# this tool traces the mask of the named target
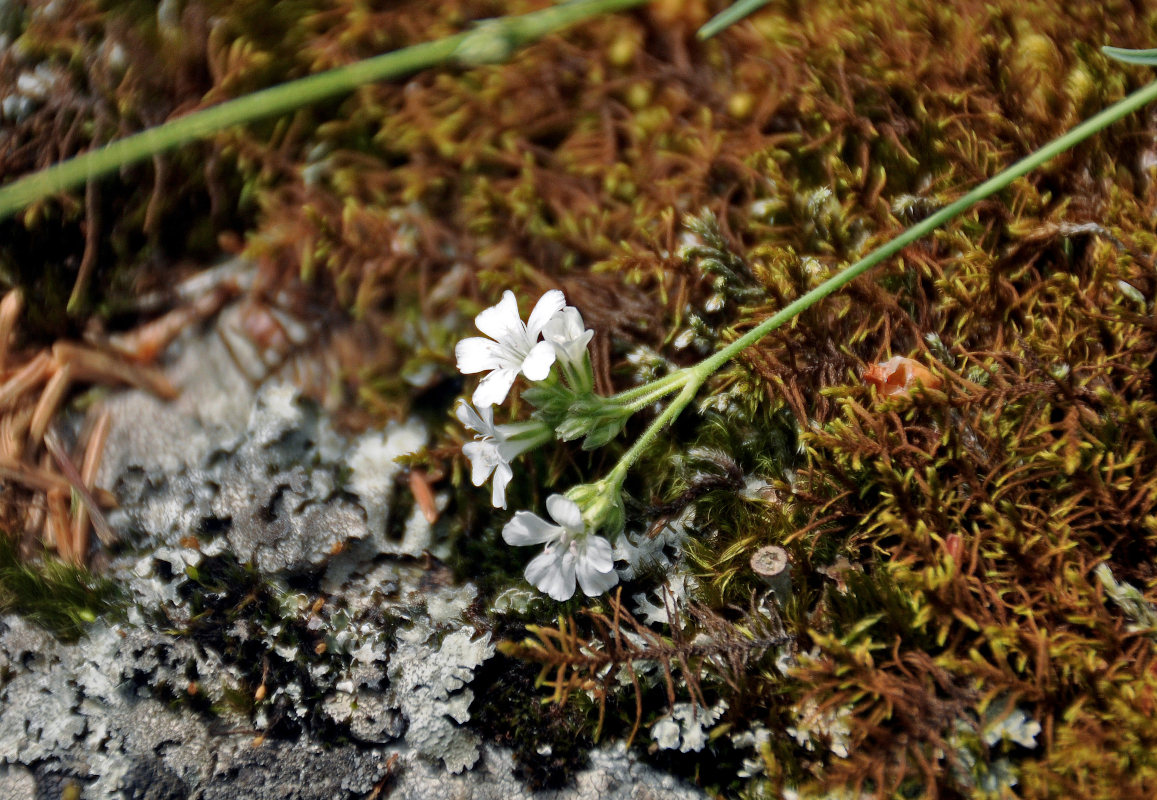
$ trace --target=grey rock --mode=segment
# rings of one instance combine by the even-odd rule
[[[259,747],[233,745],[219,754],[220,763],[213,776],[194,796],[199,800],[329,800],[364,797],[383,781],[388,771],[386,753],[377,749],[364,749],[350,745],[329,747],[305,740],[293,742],[267,742]]]

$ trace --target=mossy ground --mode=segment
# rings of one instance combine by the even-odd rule
[[[740,627],[758,623],[749,554],[766,543],[787,546],[794,561],[794,596],[781,621],[800,658],[784,673],[768,654],[697,661],[706,698],[729,700],[709,761],[740,764],[727,735],[762,724],[772,733],[753,777],[689,771],[722,795],[772,796],[786,784],[808,793],[846,786],[877,796],[1149,798],[1157,794],[1157,668],[1153,637],[1108,600],[1092,572],[1099,563],[1157,601],[1157,462],[1154,321],[1157,133],[1149,110],[1132,116],[1042,168],[770,336],[709,384],[700,414],[688,414],[634,473],[635,522],[690,504],[697,515],[686,561],[699,580],[698,604]],[[682,365],[726,342],[865,252],[1149,79],[1146,70],[1108,62],[1099,46],[1152,47],[1157,36],[1157,4],[958,1],[954,3],[775,2],[710,42],[696,42],[693,31],[723,4],[659,2],[545,39],[498,66],[435,69],[267,124],[236,131],[101,184],[97,199],[62,198],[4,225],[4,280],[35,285],[48,318],[88,246],[100,275],[133,275],[92,284],[90,308],[113,308],[104,288],[163,281],[163,251],[242,239],[269,297],[290,288],[300,314],[342,314],[331,342],[351,420],[402,414],[414,405],[415,387],[397,376],[425,374],[423,398],[448,406],[458,388],[450,350],[475,313],[510,287],[526,301],[557,285],[597,332],[595,358],[604,390],[629,385],[640,346]],[[203,103],[461,29],[470,19],[529,10],[535,3],[370,3],[342,1],[183,3],[180,47],[170,47],[152,6],[29,2],[20,55],[4,52],[0,78],[11,86],[28,59],[49,58],[65,78],[54,98],[6,134],[0,172],[12,175]],[[549,491],[605,474],[615,447],[589,455],[565,447],[536,457],[511,496],[515,506],[538,508]],[[459,485],[460,537],[495,543],[501,520],[467,484],[451,426],[430,461]],[[940,387],[884,399],[859,378],[866,365],[897,354],[917,358],[941,379]],[[793,710],[808,706],[839,716],[847,730],[838,748],[818,732],[810,750],[786,732]],[[1018,711],[1040,723],[1034,748],[983,735]],[[630,692],[610,697],[607,734],[629,731],[635,704]],[[121,72],[98,68],[112,39],[129,54]],[[648,692],[644,726],[665,712],[665,692]],[[730,473],[769,484],[759,497],[744,496]],[[545,725],[591,726],[592,721],[551,714]],[[494,564],[517,576],[507,551]],[[698,248],[679,255],[691,230]]]

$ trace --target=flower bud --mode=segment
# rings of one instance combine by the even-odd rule
[[[614,535],[623,529],[625,522],[625,511],[620,486],[604,479],[595,483],[578,485],[566,492],[567,497],[579,506],[584,520],[590,530],[597,530],[606,535]]]

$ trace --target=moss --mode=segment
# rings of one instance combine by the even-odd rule
[[[574,774],[586,767],[593,742],[583,701],[577,700],[566,706],[544,705],[534,679],[537,668],[499,654],[489,660],[477,671],[472,685],[476,698],[470,709],[471,723],[487,740],[511,749],[519,775],[532,790],[557,789],[572,783]]]
[[[123,606],[124,598],[116,584],[46,555],[36,562],[25,563],[19,558],[15,544],[9,536],[0,534],[0,613],[17,613],[65,640],[74,640],[82,636],[87,626],[99,617],[117,614]]]
[[[320,702],[325,689],[319,688],[310,668],[319,665],[338,666],[341,657],[325,647],[328,627],[312,631],[303,618],[285,615],[280,589],[267,582],[254,569],[226,556],[203,559],[188,580],[179,585],[178,592],[187,605],[188,622],[174,631],[219,654],[224,661],[237,669],[240,680],[237,686],[225,690],[225,701],[233,712],[251,716],[260,706],[270,723],[262,734],[277,737],[295,737],[304,729],[337,742],[349,734],[323,713]],[[291,685],[301,686],[301,698],[307,701],[308,713],[299,714],[293,698],[274,689]],[[275,647],[297,654],[289,658],[275,651]]]
[[[738,625],[768,622],[747,606],[757,584],[746,563],[759,545],[783,544],[793,559],[793,598],[781,612],[798,660],[791,670],[756,662],[736,690],[709,660],[699,678],[730,703],[729,731],[766,725],[768,774],[739,784],[700,772],[703,783],[760,797],[793,785],[806,796],[842,787],[882,796],[974,796],[1007,765],[1023,797],[1153,795],[1152,734],[1154,655],[1151,643],[1108,606],[1090,573],[1099,562],[1157,600],[1152,299],[1155,206],[1147,117],[1136,114],[1025,179],[780,329],[709,383],[697,414],[688,414],[630,476],[634,527],[690,507],[696,515],[685,561],[700,579],[696,602]],[[311,304],[358,319],[364,345],[342,379],[379,418],[420,403],[437,420],[458,388],[446,347],[506,287],[528,297],[559,285],[594,328],[602,388],[624,388],[643,369],[627,360],[649,348],[656,371],[688,363],[739,335],[852,260],[1127,92],[1145,76],[1105,60],[1098,46],[1148,47],[1156,12],[1141,3],[988,2],[877,4],[828,0],[771,4],[706,44],[693,39],[694,25],[719,4],[663,3],[546,38],[502,65],[432,70],[269,125],[225,134],[208,150],[235,167],[235,178],[202,177],[210,195],[234,188],[196,238],[221,225],[242,224],[266,287],[306,287]],[[253,26],[259,4],[200,4],[241,38],[235,50],[190,33],[180,67],[128,98],[132,125],[151,107],[156,114],[452,31],[483,15],[523,10],[533,4],[404,3],[380,10],[346,0],[284,5],[268,26]],[[493,593],[519,578],[525,557],[498,543],[503,516],[468,484],[448,433],[423,464],[454,484],[455,568]],[[494,736],[512,742],[534,780],[573,771],[581,746],[542,760],[533,748],[592,728],[593,708],[542,709],[521,672],[481,715]],[[545,493],[605,474],[618,445],[587,455],[565,446],[534,456],[511,486],[511,508],[539,508]],[[918,359],[943,381],[909,397],[882,398],[860,380],[866,366],[896,354]],[[68,65],[74,89],[95,46],[76,3],[66,25],[35,28],[44,53]],[[979,731],[989,707],[1008,698],[1045,729],[1035,748],[984,743]],[[39,232],[14,231],[12,252],[31,252],[45,231],[69,230],[52,262],[83,257],[77,200],[46,208]],[[848,757],[837,756],[818,733],[810,751],[786,733],[806,703],[845,715]],[[178,156],[172,182],[195,196],[202,184],[195,154]],[[243,598],[223,591],[206,610],[211,632]],[[608,731],[633,725],[633,700],[608,711]],[[142,65],[155,58],[160,35],[140,21]],[[663,712],[664,693],[647,688],[644,725]],[[61,301],[72,273],[62,267],[43,291]],[[420,402],[399,375],[430,374]],[[120,226],[141,231],[144,191]],[[184,221],[177,201],[156,211],[165,226]],[[522,621],[555,623],[553,603]],[[716,763],[736,766],[729,744],[720,740]],[[48,127],[25,130],[29,143],[51,139]],[[656,576],[642,575],[628,592],[649,590]],[[402,308],[432,323],[421,332]]]

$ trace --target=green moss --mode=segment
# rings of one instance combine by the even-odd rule
[[[563,707],[544,704],[535,683],[536,667],[498,655],[489,660],[476,674],[472,685],[476,698],[470,709],[471,723],[485,738],[512,751],[519,776],[534,790],[560,788],[572,782],[574,774],[584,768],[589,760],[589,751],[593,744],[586,705],[580,698]]]
[[[0,613],[17,613],[65,640],[74,640],[83,635],[85,628],[99,617],[116,614],[122,608],[124,597],[116,585],[85,570],[46,556],[35,562],[25,563],[19,559],[15,543],[6,535],[0,534]]]

